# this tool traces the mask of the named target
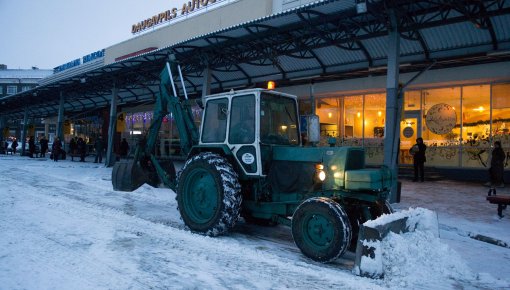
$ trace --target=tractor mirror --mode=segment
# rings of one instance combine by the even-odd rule
[[[315,143],[321,142],[320,141],[320,127],[319,116],[317,115],[310,115],[308,116],[307,117],[308,121],[307,122],[308,142]]]

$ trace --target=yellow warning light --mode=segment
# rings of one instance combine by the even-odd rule
[[[271,90],[275,89],[276,85],[274,81],[268,81],[267,85],[267,89],[270,90]]]

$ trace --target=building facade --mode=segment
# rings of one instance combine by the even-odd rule
[[[402,93],[402,117],[400,121],[400,141],[399,164],[412,164],[412,159],[408,152],[418,136],[422,137],[429,148],[427,152],[427,165],[440,168],[467,169],[486,169],[492,143],[499,140],[510,158],[510,61],[479,62],[475,59],[455,67],[432,68],[415,79],[416,72],[401,73],[398,81],[406,86]],[[277,90],[296,95],[300,99],[301,115],[315,113],[320,116],[322,140],[320,146],[327,146],[331,136],[336,138],[336,146],[363,146],[366,150],[368,164],[382,165],[383,159],[386,119],[386,48],[381,37],[362,41],[374,60],[365,64],[355,63],[363,55],[359,49],[353,53],[353,47],[347,47],[345,71],[357,66],[368,66],[368,75],[333,81],[324,80],[314,83],[311,76],[306,84],[279,85],[277,80]],[[146,19],[133,20],[132,32],[133,38],[101,50],[100,54],[84,57],[83,63],[72,62],[42,82],[48,83],[103,66],[111,65],[124,60],[174,46],[219,31],[230,29],[258,19],[268,18],[311,4],[316,4],[323,1],[302,0],[201,0],[197,1],[183,1],[182,6],[164,8],[158,15],[147,15]],[[433,54],[436,47],[438,57],[442,57],[440,48],[450,51],[455,49],[455,43],[451,39],[460,38],[459,33],[481,26],[474,19],[472,23],[451,24],[441,29],[441,35],[435,35],[426,29],[421,30],[422,38],[429,39],[429,54]],[[151,105],[132,107],[126,106],[122,108],[123,123],[121,133],[123,137],[133,138],[147,130],[152,118]],[[172,121],[172,115],[168,115],[163,124],[159,146],[161,155],[172,155],[172,145],[180,139]],[[510,54],[510,34],[505,15],[492,18],[492,29],[499,35],[498,54]],[[487,29],[476,29],[470,39],[474,46],[465,50],[475,50],[475,45],[487,42]],[[412,53],[400,62],[401,69],[406,67],[407,62],[416,62],[422,56]],[[418,41],[400,43],[408,51],[420,51]],[[483,47],[479,45],[477,53],[484,56],[494,53],[494,46]],[[365,1],[337,1],[335,5],[348,7]],[[221,43],[224,39],[211,37],[204,41]],[[193,110],[199,122],[201,111],[198,107]],[[336,75],[342,76],[342,67]],[[296,58],[295,62],[308,61]],[[305,11],[299,16],[307,17]]]

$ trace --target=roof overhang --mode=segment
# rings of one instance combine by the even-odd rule
[[[356,1],[333,0],[317,2],[284,12],[241,24],[208,34],[195,37],[177,44],[85,71],[38,87],[34,89],[0,99],[1,114],[14,118],[22,118],[25,108],[32,117],[54,116],[58,113],[60,94],[65,97],[64,111],[69,115],[102,109],[108,105],[114,87],[118,89],[119,105],[132,106],[153,102],[159,83],[159,74],[170,54],[174,54],[182,66],[184,82],[189,95],[200,96],[203,88],[204,70],[209,67],[211,74],[211,88],[214,93],[236,88],[262,87],[268,80],[277,81],[280,87],[307,83],[311,81],[320,82],[386,74],[388,42],[388,10],[396,11],[399,20],[401,72],[421,71],[435,61],[433,69],[506,61],[510,60],[510,1],[446,1],[422,0],[367,1],[367,13],[357,13]]]

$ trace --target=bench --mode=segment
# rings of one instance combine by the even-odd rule
[[[505,208],[506,210],[507,205],[510,205],[510,195],[502,195],[504,196],[498,195],[494,195],[490,196],[487,196],[486,200],[487,199],[491,204],[497,204],[498,206],[498,210],[497,208],[498,214],[498,215],[501,219],[503,216],[502,212]]]

